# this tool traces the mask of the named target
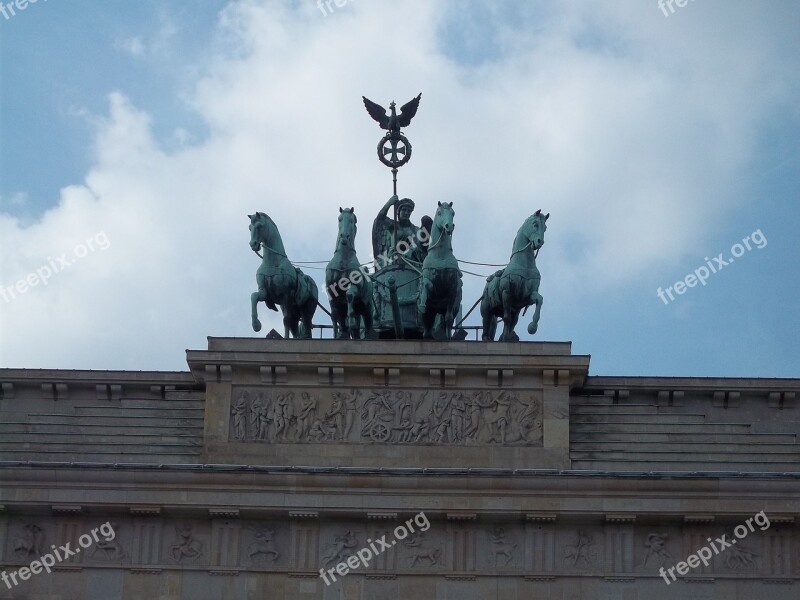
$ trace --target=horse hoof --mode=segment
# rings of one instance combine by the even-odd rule
[[[538,324],[530,323],[527,329],[528,333],[532,335],[536,333],[538,328]]]
[[[259,332],[261,330],[262,326],[259,320],[257,319],[253,319],[252,323],[252,327],[255,332]]]

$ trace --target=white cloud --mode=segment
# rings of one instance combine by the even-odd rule
[[[629,281],[657,263],[696,247],[714,220],[737,200],[731,182],[750,157],[761,120],[789,92],[772,78],[791,65],[772,43],[769,26],[756,24],[744,40],[741,25],[752,21],[753,7],[694,3],[692,10],[665,19],[655,5],[580,2],[548,7],[547,27],[534,27],[535,8],[516,21],[496,24],[497,55],[489,63],[459,63],[442,51],[440,34],[451,13],[444,2],[350,3],[325,19],[311,1],[290,9],[287,2],[234,2],[221,14],[217,42],[221,54],[200,79],[190,102],[212,132],[203,144],[168,152],[153,135],[150,116],[128,102],[123,89],[110,95],[108,116],[96,128],[94,165],[83,184],[63,189],[59,205],[29,227],[0,214],[4,287],[14,283],[50,257],[70,250],[78,241],[104,230],[113,244],[11,303],[0,302],[0,362],[10,367],[181,368],[183,347],[203,347],[205,335],[249,335],[249,300],[259,259],[249,250],[246,214],[261,209],[278,223],[291,259],[326,260],[332,255],[338,206],[355,206],[360,226],[358,249],[363,262],[370,256],[370,221],[391,193],[391,175],[375,158],[375,145],[382,134],[360,104],[361,93],[385,105],[391,98],[401,103],[423,91],[420,111],[407,133],[414,145],[414,159],[399,172],[399,189],[417,201],[416,219],[433,210],[436,201],[455,201],[457,227],[454,244],[457,257],[480,262],[505,262],[517,227],[538,208],[551,213],[546,244],[540,254],[547,321],[547,302],[566,302],[574,286],[598,288]],[[465,310],[481,292],[482,280],[466,276]],[[134,37],[122,46],[134,56],[147,50]],[[265,329],[282,327],[261,305]],[[322,283],[322,272],[306,270]],[[465,267],[490,273],[490,267]]]

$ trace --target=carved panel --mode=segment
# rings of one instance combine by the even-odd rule
[[[353,389],[349,390],[250,388],[238,386],[233,391],[228,439],[235,442],[292,443],[331,443],[441,445],[507,445],[542,446],[542,414],[540,397],[534,393],[520,394],[510,390],[499,391],[433,390]]]
[[[165,544],[162,553],[168,563],[184,565],[208,564],[210,529],[207,524],[199,525],[188,522],[175,522],[170,524],[172,532],[165,528],[163,537]]]
[[[444,549],[440,536],[428,534],[431,532],[416,532],[409,535],[397,544],[399,558],[398,563],[398,568],[428,570],[442,568],[444,560]]]
[[[562,569],[569,571],[590,572],[598,571],[598,567],[602,564],[600,554],[603,542],[603,535],[594,528],[581,527],[576,530],[565,530],[560,532],[559,536],[560,556]]]
[[[37,559],[50,549],[51,541],[42,524],[32,521],[9,523],[9,531],[8,546],[6,552],[6,560],[10,563],[29,563]]]
[[[515,570],[521,566],[525,550],[524,545],[524,536],[518,527],[503,525],[490,526],[483,527],[479,535],[479,542],[478,546],[481,550],[478,554],[478,568],[482,570],[499,571]]]

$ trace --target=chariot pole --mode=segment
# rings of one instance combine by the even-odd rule
[[[378,142],[377,152],[379,161],[392,170],[393,180],[393,196],[397,197],[397,176],[399,168],[411,159],[412,147],[405,135],[401,132],[401,128],[408,126],[416,113],[421,97],[421,93],[415,98],[402,106],[398,115],[396,111],[396,105],[393,100],[390,104],[390,113],[383,107],[362,96],[365,107],[370,115],[388,133]],[[397,245],[397,223],[398,213],[396,203],[394,209],[393,246]]]

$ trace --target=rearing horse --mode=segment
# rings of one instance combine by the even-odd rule
[[[286,339],[291,332],[293,337],[311,338],[313,317],[318,301],[317,287],[313,279],[291,264],[286,255],[282,240],[276,225],[266,213],[257,212],[249,216],[251,237],[250,248],[257,253],[261,246],[264,250],[262,262],[256,273],[258,291],[251,294],[252,324],[254,331],[261,331],[261,326],[257,312],[258,301],[264,301],[269,309],[277,311],[276,305],[281,306]],[[299,325],[302,319],[303,328],[301,333]]]
[[[543,298],[538,292],[541,276],[535,262],[536,255],[544,243],[544,234],[549,213],[544,215],[538,209],[535,214],[529,217],[518,231],[513,244],[510,260],[505,269],[498,271],[487,279],[481,302],[481,313],[483,320],[483,341],[494,341],[498,318],[502,317],[504,326],[500,341],[518,341],[519,337],[514,331],[521,310],[535,304],[536,309],[528,328],[529,334],[534,334],[537,330]]]
[[[450,339],[453,325],[461,303],[462,295],[462,274],[452,250],[452,235],[454,230],[452,202],[448,203],[439,202],[436,214],[431,227],[431,237],[428,247],[428,251],[422,266],[422,275],[418,305],[424,328],[423,339],[433,339],[433,327],[437,314],[443,315],[442,322],[445,339]]]
[[[334,329],[334,337],[361,339],[361,322],[363,321],[365,338],[372,337],[372,282],[362,269],[355,251],[355,239],[357,231],[357,220],[353,208],[345,209],[340,207],[339,228],[334,256],[326,266],[326,290],[329,298]]]

